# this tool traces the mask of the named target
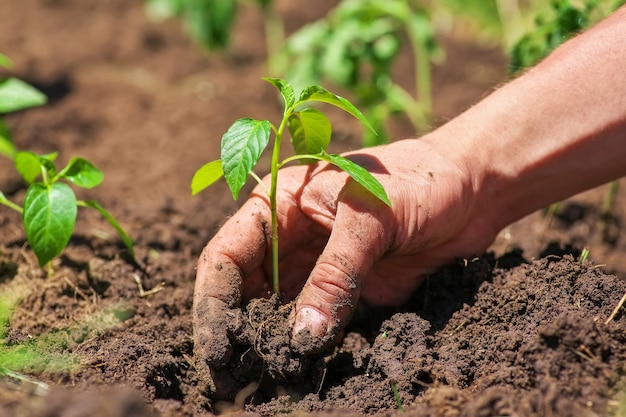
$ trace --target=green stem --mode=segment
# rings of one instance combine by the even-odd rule
[[[135,260],[134,244],[132,239],[126,232],[115,218],[105,209],[97,202],[94,200],[85,201],[81,200],[76,201],[77,206],[95,209],[97,211],[102,215],[117,232],[132,258]]]
[[[402,108],[406,109],[406,113],[414,127],[420,131],[426,131],[428,128],[430,117],[422,103],[413,98],[410,93],[395,83],[390,84],[389,91],[400,104]]]
[[[281,17],[271,5],[269,5],[264,9],[266,42],[268,69],[271,74],[278,74],[283,73],[287,65],[285,58],[285,56],[280,54],[280,50],[285,38],[284,29]]]
[[[49,187],[50,183],[47,170],[45,168],[42,164],[41,167],[42,183]]]
[[[424,120],[425,118],[427,124],[432,115],[432,102],[431,79],[430,56],[427,44],[427,40],[415,33],[413,33],[409,30],[411,34],[410,39],[414,60],[416,95],[417,100],[421,103]],[[415,126],[420,130],[425,130],[429,127],[427,125]]]
[[[23,208],[18,205],[5,198],[3,194],[0,191],[0,204],[2,204],[20,213],[21,214],[23,214]]]
[[[279,239],[278,232],[277,205],[277,189],[278,171],[281,165],[280,160],[280,151],[282,136],[287,123],[288,117],[292,110],[291,107],[285,111],[279,128],[275,132],[276,136],[272,153],[271,168],[271,182],[269,194],[271,212],[272,242],[272,281],[274,293],[280,295],[279,274],[279,262],[278,243]]]
[[[327,160],[317,154],[297,154],[299,155],[294,155],[290,157],[285,158],[279,165],[279,168],[291,162],[299,160],[308,159],[315,159],[321,161],[325,161]]]
[[[260,177],[255,173],[252,170],[249,174],[261,187],[266,194],[269,195],[267,188]]]

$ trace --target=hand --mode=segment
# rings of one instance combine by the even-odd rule
[[[457,257],[468,256],[482,252],[493,240],[497,231],[487,224],[474,189],[476,178],[469,165],[460,156],[459,147],[454,148],[442,138],[422,138],[354,152],[345,155],[370,170],[384,186],[392,203],[391,208],[377,200],[344,173],[327,164],[284,168],[279,175],[278,203],[280,274],[281,293],[289,300],[297,297],[293,318],[292,345],[301,351],[316,351],[330,343],[348,321],[358,301],[381,306],[397,305],[405,301],[427,273]],[[216,392],[226,390],[224,379],[215,375],[230,357],[232,336],[226,328],[214,324],[236,320],[240,302],[267,295],[271,288],[271,264],[270,211],[268,197],[258,186],[243,206],[218,232],[205,248],[198,263],[194,302],[194,326],[196,341],[196,354],[212,368]],[[311,333],[314,345],[304,345],[302,336]]]
[[[342,173],[325,164],[287,168],[280,172],[278,199],[281,289],[288,298],[295,298],[291,345],[302,352],[319,350],[329,343],[345,325],[359,300],[375,305],[394,305],[405,301],[427,273],[457,257],[467,257],[485,250],[502,227],[552,202],[626,175],[626,111],[622,93],[626,90],[624,45],[626,5],[596,27],[564,44],[534,68],[493,93],[425,138],[403,141],[346,155],[372,171],[385,188],[392,203],[391,209],[376,200]],[[223,368],[232,353],[231,339],[235,339],[241,302],[268,293],[270,277],[270,211],[267,197],[257,188],[242,208],[221,229],[207,245],[198,263],[193,312],[196,354],[212,379],[212,392],[218,397],[229,390],[229,379]]]

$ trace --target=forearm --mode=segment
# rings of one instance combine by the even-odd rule
[[[494,217],[494,228],[501,228],[539,208],[582,191],[626,175],[626,29],[626,7],[622,7],[609,18],[584,34],[564,44],[539,65],[494,93],[447,125],[442,128],[447,137],[456,137],[456,145],[472,152],[465,160],[474,176],[475,188],[483,199],[481,210]]]

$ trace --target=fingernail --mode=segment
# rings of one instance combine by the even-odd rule
[[[324,337],[327,332],[328,323],[327,318],[318,311],[312,308],[304,307],[297,312],[292,329],[294,337],[303,331],[308,330],[311,337],[318,338]]]

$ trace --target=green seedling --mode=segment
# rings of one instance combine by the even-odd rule
[[[82,158],[74,158],[62,169],[58,172],[54,162],[58,154],[54,153],[39,155],[29,151],[18,151],[12,141],[9,129],[4,120],[0,118],[0,154],[13,160],[17,171],[29,185],[23,203],[23,207],[11,201],[0,190],[0,203],[22,214],[24,227],[28,241],[42,267],[63,251],[72,235],[76,219],[78,206],[94,208],[116,229],[133,259],[134,251],[132,240],[110,213],[95,201],[79,201],[67,182],[83,188],[92,188],[100,184],[103,179],[103,173],[90,162]],[[26,83],[13,77],[0,78],[0,114],[12,112],[43,104],[47,101],[45,95]],[[9,67],[11,63],[6,56],[0,54],[0,66]]]
[[[134,258],[134,248],[132,240],[113,216],[96,201],[92,200],[86,201],[78,200],[69,183],[82,188],[90,189],[100,184],[103,179],[103,173],[85,158],[72,158],[64,168],[58,172],[54,163],[58,153],[39,155],[29,151],[19,151],[14,154],[15,167],[24,180],[29,184],[22,207],[6,198],[0,191],[0,203],[21,213],[27,239],[37,258],[41,268],[62,252],[68,244],[73,232],[76,220],[78,207],[86,207],[94,209],[100,213],[119,234],[130,255]]]
[[[581,252],[579,259],[579,263],[582,264],[588,259],[590,252],[589,248],[588,247],[584,247]]]
[[[396,383],[395,381],[391,381],[391,386],[395,401],[396,401],[396,407],[399,412],[403,413],[404,411],[403,403]]]
[[[332,130],[330,121],[319,109],[304,106],[317,102],[330,104],[345,111],[361,121],[364,125],[373,130],[372,126],[360,111],[347,100],[332,93],[320,86],[311,86],[304,89],[297,98],[291,85],[282,79],[274,78],[263,78],[278,89],[284,101],[284,113],[279,125],[274,125],[270,121],[247,118],[237,119],[222,137],[221,146],[221,158],[206,164],[195,173],[191,183],[192,194],[196,194],[224,176],[235,201],[249,176],[256,180],[266,192],[270,200],[272,227],[272,246],[273,290],[279,295],[278,256],[278,228],[276,204],[276,194],[279,169],[291,162],[308,163],[318,161],[324,161],[334,165],[349,174],[351,178],[387,205],[391,204],[383,187],[366,169],[346,158],[326,151],[331,139]],[[274,136],[270,170],[270,182],[269,189],[253,171],[262,153],[268,145],[272,131]],[[286,129],[289,131],[295,154],[280,161],[281,146]]]
[[[432,113],[431,63],[443,57],[442,51],[436,44],[433,27],[428,11],[414,1],[400,0],[346,0],[339,3],[326,17],[305,26],[288,38],[284,50],[290,65],[285,75],[293,80],[295,85],[306,85],[310,83],[331,82],[349,91],[354,97],[357,104],[376,128],[379,135],[368,134],[368,130],[364,130],[364,146],[376,145],[386,141],[385,121],[393,115],[404,113],[418,131],[428,130]],[[402,51],[402,46],[407,40],[412,52],[415,90],[401,86],[393,74],[393,66]]]

